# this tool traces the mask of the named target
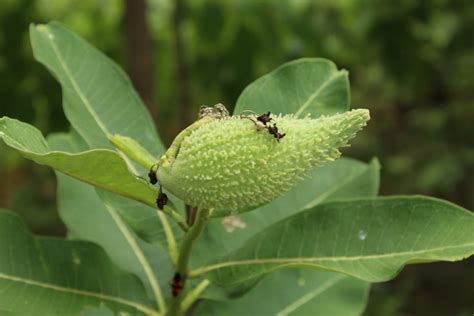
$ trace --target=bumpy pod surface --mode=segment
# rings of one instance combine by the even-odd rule
[[[180,198],[187,204],[197,207],[231,211],[250,208],[269,201],[281,195],[302,179],[306,172],[327,162],[337,159],[341,154],[338,148],[345,146],[366,123],[369,119],[369,110],[359,109],[344,113],[315,119],[308,117],[300,119],[291,115],[273,116],[270,125],[276,124],[280,133],[286,133],[285,137],[278,141],[267,129],[257,130],[255,123],[251,119],[237,116],[211,120],[198,126],[183,137],[178,136],[171,148],[160,159],[157,175],[162,186]]]

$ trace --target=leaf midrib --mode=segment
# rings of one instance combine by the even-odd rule
[[[318,88],[314,93],[310,95],[307,101],[299,108],[297,112],[295,112],[295,116],[297,117],[305,110],[310,106],[312,101],[317,98],[323,89],[327,86],[337,78],[344,75],[346,73],[343,71],[337,71],[336,73],[331,76],[320,86]]]
[[[55,55],[77,94],[83,103],[87,110],[97,123],[99,127],[104,133],[106,135],[110,134],[105,124],[101,120],[98,115],[93,109],[91,104],[82,91],[76,81],[72,75],[70,70],[66,63],[57,46],[54,41],[54,34],[50,32],[49,28],[41,28],[47,35],[52,48]]]
[[[318,196],[309,202],[304,206],[301,208],[302,210],[311,208],[316,206],[325,200],[333,194],[362,174],[367,171],[367,169],[371,167],[371,164],[367,165],[366,165],[364,169],[359,172],[353,172],[350,176],[345,178],[343,181],[338,183],[338,185],[335,185],[329,188]]]
[[[345,256],[329,257],[303,257],[281,258],[252,259],[221,262],[217,264],[205,266],[194,270],[191,274],[194,276],[210,272],[214,270],[235,266],[244,265],[265,264],[269,263],[296,264],[314,263],[328,261],[345,261],[368,260],[377,260],[387,258],[393,258],[414,255],[426,254],[439,251],[450,250],[467,247],[474,246],[474,243],[468,243],[464,244],[452,246],[439,247],[414,251],[408,251],[393,253],[389,253],[369,255],[362,255],[350,257]]]
[[[329,279],[324,282],[319,286],[301,297],[285,307],[281,311],[276,314],[276,316],[285,316],[293,312],[305,304],[314,299],[347,277],[348,276],[342,275],[337,275],[334,277]]]
[[[160,315],[157,311],[150,308],[144,305],[118,297],[101,293],[97,293],[71,288],[50,284],[29,279],[0,273],[0,279],[3,279],[9,281],[21,283],[32,286],[35,286],[48,289],[66,293],[84,296],[96,298],[100,300],[110,301],[113,302],[132,307],[138,310],[147,314],[156,316]]]
[[[153,291],[157,304],[161,311],[165,311],[165,303],[161,289],[158,283],[158,280],[151,267],[149,262],[135,240],[131,233],[123,222],[120,216],[118,215],[116,210],[111,206],[106,203],[104,203],[109,213],[117,226],[129,245],[143,269]]]

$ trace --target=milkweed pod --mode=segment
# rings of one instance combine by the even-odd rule
[[[340,114],[313,119],[309,117],[298,118],[293,115],[285,115],[271,116],[272,122],[285,137],[278,140],[266,130],[257,130],[253,118],[237,116],[197,121],[176,138],[169,150],[160,158],[157,175],[161,185],[188,204],[200,208],[213,208],[217,210],[236,211],[250,208],[272,200],[281,195],[302,179],[306,172],[327,162],[337,159],[340,155],[339,148],[348,146],[348,142],[370,120],[369,111],[365,109],[358,109]]]

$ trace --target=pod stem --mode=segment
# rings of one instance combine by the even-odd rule
[[[197,211],[196,218],[194,223],[189,230],[184,236],[181,243],[178,259],[176,267],[175,275],[179,275],[179,277],[182,281],[181,287],[184,287],[187,278],[189,261],[194,243],[198,238],[204,229],[204,228],[207,223],[211,209],[198,209]],[[177,316],[182,314],[182,307],[183,293],[179,293],[174,297],[169,310],[169,316]]]

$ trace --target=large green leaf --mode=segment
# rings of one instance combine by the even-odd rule
[[[31,41],[35,58],[47,67],[60,83],[63,91],[63,104],[64,112],[74,128],[86,142],[89,148],[114,148],[109,141],[109,137],[116,134],[132,138],[153,155],[157,157],[163,153],[165,148],[158,136],[153,122],[129,79],[116,63],[58,22],[52,22],[46,25],[31,25],[30,30]],[[124,188],[119,193],[118,188],[111,191],[140,201],[151,206],[155,205],[156,191],[145,186],[141,183],[136,183],[130,187],[126,187],[131,180],[125,182],[118,178]],[[134,163],[127,157],[121,155],[136,174],[147,174],[144,168]],[[183,204],[170,194],[171,200],[179,209],[183,209]],[[110,176],[115,176],[115,170],[100,168],[109,171]],[[121,163],[113,155],[114,166]],[[138,199],[126,194],[141,194]],[[109,166],[105,160],[103,166]],[[118,171],[123,171],[121,167]],[[103,188],[110,191],[107,187]]]
[[[75,34],[56,22],[45,25],[31,25],[30,30],[31,41],[35,58],[46,66],[55,76],[61,84],[63,92],[63,105],[65,114],[73,126],[85,140],[91,148],[112,148],[107,137],[112,134],[119,134],[130,137],[136,140],[155,156],[163,152],[164,148],[156,133],[154,125],[141,101],[127,76],[113,61]]]
[[[156,189],[147,184],[146,180],[141,179],[131,173],[129,167],[117,152],[105,149],[91,150],[74,154],[70,153],[50,150],[45,140],[39,131],[32,126],[14,119],[4,117],[0,119],[0,136],[7,145],[19,151],[26,157],[38,163],[49,166],[63,173],[76,178],[82,181],[115,193],[144,203],[153,207],[157,193]]]
[[[237,316],[250,314],[255,315],[274,315],[283,316],[287,315],[304,316],[310,315],[317,316],[359,316],[364,309],[368,294],[369,283],[340,274],[321,271],[297,269],[299,270],[283,270],[272,273],[242,298],[230,301],[220,302],[206,300],[199,305],[196,311],[196,315],[216,315]]]
[[[0,310],[6,310],[15,315],[29,316],[44,315],[54,316],[71,315],[80,315],[85,306],[106,306],[117,313],[127,313],[135,315],[157,315],[150,302],[141,283],[135,276],[122,272],[115,267],[101,249],[93,244],[85,242],[68,241],[52,238],[36,237],[27,232],[19,217],[9,212],[0,211],[0,279]]]
[[[331,202],[317,206],[277,222],[250,239],[240,248],[207,265],[194,271],[194,275],[205,275],[220,286],[235,286],[277,269],[292,267],[308,267],[321,268],[341,272],[371,282],[389,281],[406,263],[439,261],[453,261],[462,259],[474,254],[474,214],[455,205],[441,200],[423,197],[389,197]]]
[[[347,70],[338,70],[335,64],[328,60],[319,58],[305,58],[289,62],[266,75],[258,79],[247,87],[240,96],[235,107],[234,114],[240,114],[245,110],[251,110],[261,114],[270,111],[274,113],[294,113],[301,117],[310,114],[315,117],[325,114],[332,114],[344,112],[349,109],[349,84]]]
[[[172,277],[172,271],[171,264],[165,251],[160,246],[147,243],[137,236],[144,227],[147,234],[153,231],[155,237],[166,247],[166,242],[162,232],[162,224],[155,209],[131,200],[120,197],[92,187],[67,176],[57,173],[58,183],[58,205],[60,216],[67,226],[72,237],[76,239],[86,240],[94,242],[101,246],[119,267],[138,276],[146,287],[151,298],[163,304],[163,297],[170,292],[166,281]],[[51,148],[71,151],[82,150],[80,137],[74,133],[69,134],[54,134],[47,138]]]

